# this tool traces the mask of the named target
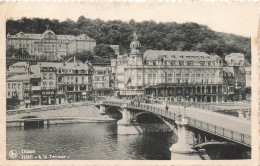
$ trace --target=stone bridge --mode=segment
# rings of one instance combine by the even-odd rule
[[[100,109],[100,114],[107,114],[107,111],[112,108],[116,109],[122,113],[122,119],[117,122],[118,126],[118,134],[139,134],[140,132],[136,130],[133,120],[140,115],[145,114],[152,114],[156,116],[162,120],[174,133],[178,135],[178,139],[177,143],[173,144],[170,149],[172,153],[172,160],[176,154],[194,153],[194,149],[199,149],[209,145],[230,145],[228,146],[237,145],[247,148],[249,152],[251,148],[251,131],[249,130],[251,127],[250,121],[241,119],[234,117],[217,113],[207,110],[183,106],[168,106],[157,104],[133,103],[128,103],[124,101],[102,101],[98,104],[95,105]]]

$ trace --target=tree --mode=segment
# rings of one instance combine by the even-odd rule
[[[153,21],[148,21],[138,22],[131,20],[128,22],[117,20],[104,21],[99,19],[89,19],[83,16],[80,16],[77,21],[75,21],[68,19],[64,21],[36,18],[24,18],[15,20],[11,18],[6,21],[6,33],[10,33],[12,35],[16,34],[22,31],[26,33],[42,33],[46,30],[46,26],[49,25],[50,29],[54,31],[58,35],[77,35],[84,34],[96,40],[98,46],[95,53],[95,56],[105,58],[109,60],[112,56],[106,52],[110,52],[108,47],[104,50],[99,47],[105,47],[100,45],[119,45],[121,54],[130,52],[129,44],[131,43],[133,31],[135,30],[139,37],[139,41],[141,42],[143,51],[148,49],[165,50],[196,51],[200,51],[212,54],[217,54],[223,57],[233,52],[236,52],[244,54],[246,59],[251,63],[251,39],[248,37],[244,37],[236,35],[212,31],[209,27],[195,23],[186,23],[178,24],[175,22],[157,23]]]
[[[115,52],[114,51],[109,45],[105,44],[99,44],[101,45],[97,45],[94,49],[94,55],[97,56],[104,58],[116,58]]]
[[[16,55],[17,55],[18,50],[14,48],[16,47],[13,46],[11,46],[7,48],[6,51],[6,56],[7,58],[11,58]]]

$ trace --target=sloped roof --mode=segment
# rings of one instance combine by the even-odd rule
[[[58,40],[91,40],[95,41],[95,40],[91,38],[84,34],[78,36],[68,35],[56,35],[53,31],[49,30],[47,30],[42,34],[31,34],[22,32],[16,33],[18,34],[12,35],[8,34],[7,37],[8,38],[20,38],[37,39],[43,39],[44,35],[48,33],[49,32],[56,36]]]
[[[29,66],[29,63],[27,62],[18,62],[11,65],[12,66]]]
[[[20,73],[25,72],[25,73],[29,70],[26,68],[12,68],[10,69],[6,72],[11,73]]]
[[[195,59],[214,60],[217,58],[219,58],[219,56],[215,55],[214,56],[208,55],[208,54],[204,52],[188,51],[174,51],[156,50],[147,50],[144,54],[144,59],[153,60],[157,60],[161,58],[163,58],[167,60],[191,60],[192,58]]]
[[[96,70],[105,70],[109,68],[110,67],[104,66],[93,66],[93,69]]]
[[[39,65],[41,67],[59,67],[63,64],[62,63],[52,62],[38,62],[37,65]]]
[[[29,81],[30,79],[30,75],[15,75],[7,79],[7,81]]]
[[[227,73],[233,73],[234,75],[234,68],[232,67],[223,67],[223,71]]]

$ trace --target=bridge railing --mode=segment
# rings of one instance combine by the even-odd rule
[[[127,106],[128,108],[139,109],[154,113],[171,119],[176,119],[177,115],[176,117],[176,114],[165,109],[160,108],[152,106],[153,105],[142,104],[144,103],[140,104],[142,103],[138,104],[134,104],[128,103]]]
[[[249,146],[251,146],[251,136],[249,135],[244,134],[228,129],[215,125],[205,122],[201,121],[191,118],[187,117],[187,121],[190,126],[203,130],[233,141]],[[178,117],[178,115],[165,109],[156,107],[148,104],[134,103],[127,103],[127,108],[139,109],[154,113],[171,119],[176,120]],[[120,102],[112,102],[110,101],[106,103],[112,105],[117,106],[121,106],[124,104]]]
[[[203,130],[228,139],[245,145],[250,146],[251,146],[251,136],[249,135],[244,134],[228,129],[215,125],[205,122],[201,121],[191,118],[187,118],[187,121],[190,126]]]
[[[200,109],[213,111],[215,112],[219,111],[223,111],[227,110],[225,108],[221,108],[217,107],[211,103],[194,102],[190,102],[174,101],[167,101],[167,105],[182,106],[190,107],[194,108],[198,108]],[[251,112],[251,108],[241,108],[243,109],[239,108],[240,109],[236,108],[228,108],[228,111],[239,112],[237,111],[246,112]],[[152,101],[151,104],[157,104],[166,105],[165,101]],[[145,103],[147,102],[143,100],[140,102]]]

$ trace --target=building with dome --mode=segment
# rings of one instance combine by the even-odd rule
[[[133,98],[136,96],[140,96],[154,98],[167,98],[172,101],[216,102],[227,101],[227,87],[223,83],[223,60],[217,55],[209,55],[203,52],[189,51],[176,51],[154,50],[148,50],[143,53],[140,52],[141,43],[138,40],[136,33],[134,33],[133,40],[130,45],[131,51],[127,58],[127,64],[124,65],[124,89],[120,89],[118,95],[128,98]]]
[[[59,60],[63,56],[65,56],[69,54],[86,50],[93,51],[93,50],[96,45],[96,41],[87,36],[83,34],[79,36],[67,35],[56,35],[52,30],[48,29],[42,34],[27,34],[29,33],[20,32],[17,34],[13,35],[7,34],[7,41],[6,39],[7,44],[7,48],[11,46],[14,46],[14,48],[19,49],[27,50],[29,54],[30,55],[34,57],[36,59]]]

